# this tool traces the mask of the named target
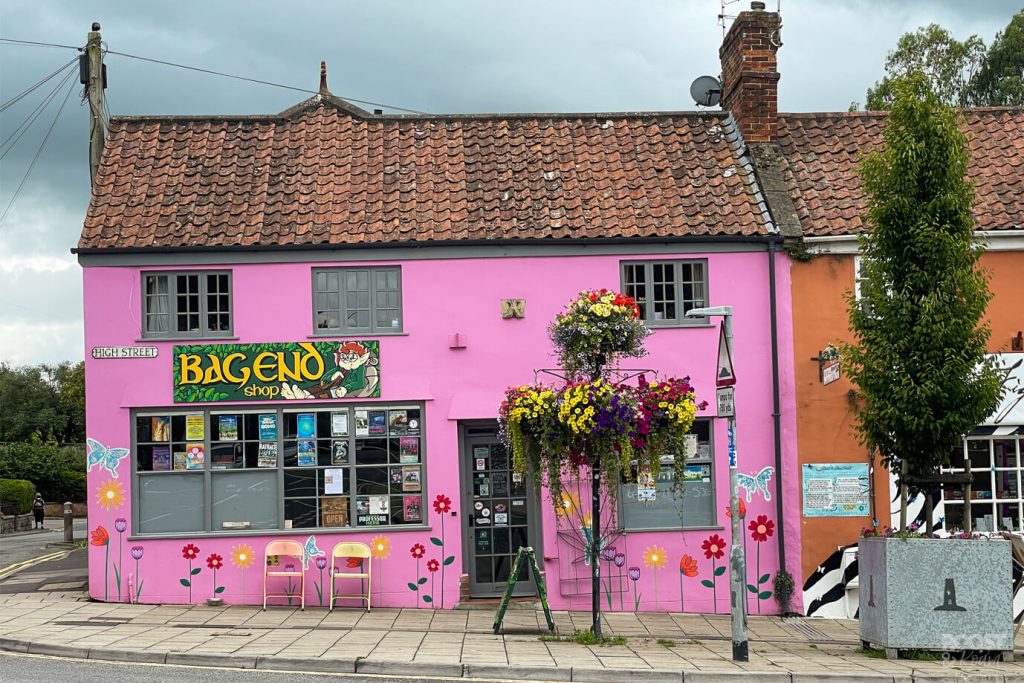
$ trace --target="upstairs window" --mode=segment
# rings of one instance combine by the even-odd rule
[[[670,261],[626,261],[621,263],[622,292],[634,298],[641,311],[641,317],[652,327],[682,326],[706,323],[705,318],[686,318],[685,313],[694,308],[707,306],[707,262],[702,260],[674,260]]]
[[[396,267],[387,267],[313,269],[314,327],[315,334],[350,334],[367,333],[378,334],[399,333],[403,331],[401,285],[401,269]]]
[[[227,337],[232,335],[232,300],[230,271],[186,271],[178,272],[142,273],[143,299],[143,336],[147,338],[186,338]]]

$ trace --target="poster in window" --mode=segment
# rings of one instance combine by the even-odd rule
[[[258,453],[257,466],[261,468],[272,468],[277,467],[278,457],[278,445],[276,441],[260,441],[258,448]]]
[[[343,412],[331,412],[331,434],[333,437],[346,436],[348,435],[348,415],[347,410]]]
[[[175,451],[173,454],[173,470],[187,470],[187,456],[185,451]]]
[[[417,522],[422,520],[421,513],[421,500],[420,496],[403,496],[403,520],[407,522]]]
[[[367,410],[357,410],[355,412],[355,435],[358,437],[364,437],[369,435],[369,419]]]
[[[369,435],[383,435],[387,434],[387,417],[385,411],[369,411]]]
[[[238,440],[238,418],[234,415],[220,415],[218,421],[219,440],[224,441],[234,441]]]
[[[390,513],[389,497],[386,495],[374,495],[369,497],[369,506],[370,514],[377,514],[386,515]]]
[[[171,469],[171,455],[170,446],[160,445],[152,447],[152,470],[157,471],[166,471]]]
[[[348,526],[348,499],[344,497],[326,497],[320,499],[322,523],[323,527],[341,527]]]
[[[200,414],[191,414],[186,416],[186,441],[202,441],[205,437],[205,426],[204,415]]]
[[[329,468],[324,470],[324,493],[327,495],[340,495],[344,493],[344,470],[340,468]]]
[[[420,435],[420,409],[409,409],[407,412],[407,422],[406,433],[409,435]]]
[[[296,418],[297,422],[297,435],[299,439],[310,439],[315,437],[316,433],[315,413],[299,413]]]
[[[420,468],[418,467],[402,467],[402,490],[405,492],[421,492],[421,478]]]
[[[402,471],[397,468],[393,468],[390,473],[390,480],[392,484],[400,486],[402,482]]]
[[[186,445],[186,464],[188,470],[200,470],[204,469],[205,463],[205,457],[204,444],[199,444],[191,443]]]
[[[332,443],[332,464],[337,465],[349,464],[348,444],[348,440],[334,440]]]
[[[369,498],[366,496],[358,496],[356,502],[356,511],[357,515],[369,515]]]
[[[316,466],[317,462],[316,441],[308,440],[301,440],[297,442],[298,464],[301,467],[305,467]]]
[[[152,441],[161,442],[165,442],[170,441],[170,418],[166,416],[155,416],[151,418],[151,437]]]
[[[278,436],[277,423],[277,414],[260,414],[258,418],[259,430],[259,439],[262,441],[276,441]]]
[[[374,526],[385,525],[389,523],[389,508],[387,496],[358,496],[356,503],[357,524],[360,526]],[[382,505],[384,512],[380,512]]]
[[[637,475],[637,500],[643,502],[654,502],[657,498],[657,490],[655,480],[649,468],[641,468]]]
[[[390,410],[388,414],[389,424],[389,431],[392,436],[399,436],[408,434],[408,412],[405,410]]]
[[[419,464],[419,439],[416,437],[401,437],[399,440],[399,449],[400,463],[405,464]]]

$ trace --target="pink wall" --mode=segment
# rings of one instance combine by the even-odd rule
[[[445,518],[445,554],[457,557],[445,574],[444,608],[456,604],[462,565],[462,501],[458,471],[458,419],[493,417],[505,386],[533,381],[533,369],[556,366],[545,328],[562,306],[582,288],[619,288],[619,262],[645,255],[427,260],[402,261],[404,336],[381,336],[382,401],[425,401],[427,504],[443,493],[451,498],[459,516]],[[131,534],[131,457],[122,460],[115,479],[101,466],[90,469],[90,529],[103,525],[110,535],[110,546],[90,546],[90,593],[103,600],[105,554],[109,552],[106,598],[117,600],[113,565],[124,566],[122,583],[143,581],[142,602],[188,602],[188,593],[179,580],[188,576],[188,563],[181,548],[191,542],[200,548],[192,600],[197,603],[209,596],[214,582],[204,560],[213,551],[225,559],[216,579],[228,603],[259,600],[263,546],[271,536],[228,536],[217,533],[197,538],[128,540]],[[132,345],[140,338],[139,267],[88,267],[84,269],[88,436],[110,447],[130,447],[130,408],[172,407],[172,342],[157,343],[161,351],[156,359],[94,360],[87,353],[93,346]],[[754,474],[774,465],[771,358],[766,254],[762,253],[656,254],[653,258],[708,258],[710,305],[733,305],[740,473]],[[698,561],[699,576],[684,578],[686,611],[728,612],[728,574],[716,578],[717,606],[700,580],[711,578],[711,566],[700,546],[713,533],[728,541],[728,467],[724,419],[715,421],[716,504],[720,529],[682,532],[631,532],[617,542],[629,565],[640,567],[641,610],[680,610],[679,557],[686,552]],[[311,264],[221,265],[233,271],[234,325],[238,343],[305,341],[311,331]],[[691,375],[699,396],[712,404],[704,415],[714,415],[714,374],[718,340],[718,326],[659,330],[648,341],[649,356],[625,365],[658,369],[662,374]],[[799,500],[793,412],[792,343],[788,258],[778,255],[778,315],[782,372],[785,475],[780,491],[787,506],[787,548],[791,572],[799,576]],[[383,579],[374,591],[374,605],[416,606],[416,597],[406,584],[416,580],[417,567],[408,550],[417,542],[427,546],[427,558],[441,556],[427,539],[440,533],[440,516],[427,507],[424,518],[433,530],[388,530],[377,533],[316,534],[318,545],[328,553],[335,542],[388,536],[390,555],[373,563]],[[589,597],[563,598],[558,591],[556,555],[567,550],[555,542],[554,516],[546,499],[541,506],[551,605],[557,609],[589,607]],[[760,552],[760,573],[774,576],[778,562],[776,534],[759,544],[746,531],[749,577],[756,581],[756,556]],[[775,501],[781,479],[776,471],[769,487],[773,500],[756,493],[749,504],[745,525],[763,514],[777,526]],[[99,487],[112,480],[123,486],[123,501],[109,509],[98,504]],[[502,320],[500,299],[526,298],[526,319]],[[233,546],[250,545],[258,559],[244,574],[230,561]],[[657,572],[643,563],[644,550],[656,545],[664,549],[668,560]],[[311,562],[307,580],[307,603],[316,604],[317,570]],[[777,611],[774,600],[751,600],[751,613]],[[466,336],[467,349],[450,349],[447,338],[456,331]],[[143,547],[137,577],[130,547]],[[624,608],[633,609],[633,586],[628,585]],[[117,518],[128,520],[124,535],[116,533]],[[441,585],[435,586],[435,605],[440,606]],[[429,575],[420,561],[420,576]],[[293,536],[303,542],[308,532]]]

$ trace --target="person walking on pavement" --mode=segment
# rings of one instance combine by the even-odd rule
[[[37,493],[33,502],[33,506],[32,507],[35,520],[35,529],[39,529],[43,528],[44,513],[45,507],[45,502],[40,493]]]

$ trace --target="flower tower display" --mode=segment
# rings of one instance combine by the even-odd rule
[[[500,437],[508,448],[516,471],[533,475],[539,489],[545,486],[558,513],[569,493],[566,484],[589,476],[592,499],[586,538],[588,558],[601,557],[601,495],[614,502],[619,480],[634,480],[638,471],[655,472],[660,466],[660,454],[675,453],[673,487],[683,487],[684,439],[689,432],[699,407],[688,378],[670,378],[649,382],[642,374],[635,386],[612,380],[612,372],[622,358],[638,358],[647,354],[643,343],[650,334],[642,319],[639,307],[631,297],[604,289],[596,291],[582,291],[549,326],[549,336],[557,351],[566,384],[560,387],[538,384],[510,387],[499,409]],[[593,633],[600,638],[600,561],[591,561]]]

